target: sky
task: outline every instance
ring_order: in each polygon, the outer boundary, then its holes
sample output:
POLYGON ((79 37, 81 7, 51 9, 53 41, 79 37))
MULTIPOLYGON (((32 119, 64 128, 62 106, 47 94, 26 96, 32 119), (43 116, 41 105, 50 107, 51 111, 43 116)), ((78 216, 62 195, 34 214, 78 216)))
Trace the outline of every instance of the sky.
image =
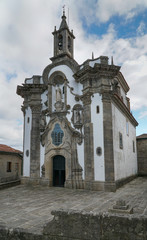
POLYGON ((50 59, 53 55, 53 37, 54 25, 58 29, 60 24, 64 4, 68 24, 70 29, 72 29, 76 38, 74 45, 74 58, 80 65, 87 59, 92 58, 92 51, 95 59, 101 55, 108 56, 110 61, 113 55, 114 64, 121 66, 121 71, 130 87, 130 90, 127 95, 130 99, 131 103, 131 111, 139 124, 136 130, 136 136, 147 132, 147 0, 63 0, 0 0, 0 144, 5 144, 15 148, 22 150, 23 142, 23 114, 21 110, 23 99, 16 94, 17 85, 22 85, 25 79, 37 75, 41 75, 45 67, 51 63, 50 59))

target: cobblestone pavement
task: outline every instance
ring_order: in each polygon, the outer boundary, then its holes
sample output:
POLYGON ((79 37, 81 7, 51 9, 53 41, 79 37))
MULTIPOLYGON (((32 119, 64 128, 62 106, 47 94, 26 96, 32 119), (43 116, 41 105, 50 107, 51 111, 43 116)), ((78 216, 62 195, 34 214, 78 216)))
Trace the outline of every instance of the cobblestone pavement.
POLYGON ((26 229, 30 232, 34 232, 39 233, 42 231, 44 224, 52 219, 51 210, 64 209, 83 210, 89 212, 93 212, 97 213, 102 212, 106 212, 115 204, 116 200, 120 199, 125 200, 127 204, 131 205, 134 209, 134 216, 138 216, 138 215, 147 217, 147 178, 143 178, 139 177, 117 190, 115 193, 111 192, 98 192, 83 190, 77 190, 61 188, 51 188, 38 186, 32 187, 21 185, 6 189, 0 190, 0 225, 4 225, 10 228, 21 228, 26 229))

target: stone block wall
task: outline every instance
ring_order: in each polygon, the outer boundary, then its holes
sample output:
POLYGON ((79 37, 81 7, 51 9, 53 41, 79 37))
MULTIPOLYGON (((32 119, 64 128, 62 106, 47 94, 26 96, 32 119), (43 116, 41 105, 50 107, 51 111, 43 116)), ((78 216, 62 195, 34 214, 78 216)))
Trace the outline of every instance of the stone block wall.
POLYGON ((25 230, 19 229, 8 229, 4 227, 0 226, 0 240, 60 240, 143 240, 147 239, 147 218, 139 217, 135 217, 132 215, 124 215, 124 216, 116 214, 117 215, 103 214, 98 214, 82 212, 74 211, 62 210, 57 211, 53 211, 54 219, 48 223, 44 228, 43 233, 37 234, 33 233, 25 232, 25 230))
POLYGON ((84 212, 72 211, 60 210, 62 211, 53 211, 54 219, 45 226, 43 232, 44 236, 50 236, 49 240, 50 239, 59 240, 57 239, 72 240, 74 239, 79 240, 140 240, 147 239, 147 218, 134 217, 133 215, 126 215, 122 216, 120 215, 100 214, 88 213, 84 212))
POLYGON ((142 176, 144 175, 144 176, 146 175, 147 177, 147 134, 144 134, 146 135, 146 139, 144 135, 141 138, 141 136, 137 137, 137 150, 138 166, 138 174, 142 176))
POLYGON ((21 175, 22 162, 22 158, 17 154, 9 153, 0 153, 0 183, 5 183, 17 180, 18 179, 20 179, 21 175), (11 164, 11 168, 8 172, 7 165, 9 163, 11 164))

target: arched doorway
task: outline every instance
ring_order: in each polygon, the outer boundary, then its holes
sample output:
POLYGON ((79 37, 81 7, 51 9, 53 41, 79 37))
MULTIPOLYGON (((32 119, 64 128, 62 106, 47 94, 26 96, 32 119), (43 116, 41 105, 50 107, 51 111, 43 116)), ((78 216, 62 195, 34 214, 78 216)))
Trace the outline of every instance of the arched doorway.
POLYGON ((56 155, 53 159, 53 186, 64 187, 65 177, 65 159, 64 157, 60 155, 56 155))

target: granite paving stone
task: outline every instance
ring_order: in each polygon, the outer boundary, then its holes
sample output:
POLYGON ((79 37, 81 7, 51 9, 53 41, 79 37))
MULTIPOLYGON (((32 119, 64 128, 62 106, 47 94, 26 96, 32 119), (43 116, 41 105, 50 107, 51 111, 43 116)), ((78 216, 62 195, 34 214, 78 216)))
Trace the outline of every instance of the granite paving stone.
POLYGON ((134 210, 133 216, 142 216, 147 217, 147 178, 143 177, 138 177, 129 183, 125 185, 119 189, 115 192, 102 192, 104 191, 97 192, 85 190, 80 190, 61 188, 54 187, 36 186, 29 186, 21 185, 5 189, 0 189, 0 224, 8 227, 9 228, 22 228, 35 233, 41 233, 42 229, 45 224, 53 219, 51 212, 53 210, 64 209, 79 210, 79 211, 83 210, 87 212, 102 213, 108 213, 108 211, 115 204, 118 199, 125 200, 134 210))

